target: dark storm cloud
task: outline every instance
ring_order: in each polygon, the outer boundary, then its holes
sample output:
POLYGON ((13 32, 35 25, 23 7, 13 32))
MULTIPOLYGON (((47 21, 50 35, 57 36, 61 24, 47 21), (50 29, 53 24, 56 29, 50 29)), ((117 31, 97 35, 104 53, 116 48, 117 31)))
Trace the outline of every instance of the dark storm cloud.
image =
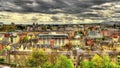
MULTIPOLYGON (((59 12, 68 13, 79 13, 85 11, 89 8, 94 5, 99 5, 103 3, 114 1, 118 1, 116 0, 0 0, 0 10, 3 11, 19 12, 33 12, 48 13, 55 13, 59 12)), ((96 9, 96 8, 92 8, 92 9, 96 9)), ((102 9, 100 8, 98 8, 98 9, 102 9)))

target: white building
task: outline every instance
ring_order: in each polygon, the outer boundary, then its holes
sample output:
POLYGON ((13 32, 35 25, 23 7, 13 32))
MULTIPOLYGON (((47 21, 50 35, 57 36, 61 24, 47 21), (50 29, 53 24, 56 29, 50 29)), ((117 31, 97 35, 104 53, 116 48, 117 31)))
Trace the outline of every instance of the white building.
POLYGON ((62 46, 69 42, 68 39, 68 35, 66 34, 39 34, 39 44, 44 45, 49 45, 58 46, 62 46))

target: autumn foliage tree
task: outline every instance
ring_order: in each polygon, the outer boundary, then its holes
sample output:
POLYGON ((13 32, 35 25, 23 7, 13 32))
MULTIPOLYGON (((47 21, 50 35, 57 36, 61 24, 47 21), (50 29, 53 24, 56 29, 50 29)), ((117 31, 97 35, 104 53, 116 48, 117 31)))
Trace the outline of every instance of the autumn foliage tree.
POLYGON ((63 46, 69 50, 73 49, 71 48, 73 47, 71 42, 70 42, 64 45, 66 46, 63 46))

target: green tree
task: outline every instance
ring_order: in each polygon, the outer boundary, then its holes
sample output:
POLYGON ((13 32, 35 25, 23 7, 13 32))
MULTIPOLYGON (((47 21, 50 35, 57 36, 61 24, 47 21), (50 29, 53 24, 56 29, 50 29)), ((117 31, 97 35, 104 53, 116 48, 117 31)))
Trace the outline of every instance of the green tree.
POLYGON ((116 62, 112 62, 109 55, 105 54, 102 55, 103 62, 102 66, 103 64, 103 67, 108 68, 118 68, 118 64, 116 62))
POLYGON ((45 52, 41 50, 35 49, 32 53, 28 59, 27 64, 29 66, 34 67, 38 66, 37 67, 39 66, 43 68, 44 68, 44 64, 46 64, 46 63, 48 59, 48 58, 45 52))
POLYGON ((54 68, 54 66, 51 62, 47 61, 43 66, 43 68, 54 68))
POLYGON ((103 61, 102 57, 96 54, 95 55, 92 59, 92 61, 98 68, 102 68, 103 66, 102 67, 103 61))
POLYGON ((82 68, 95 68, 95 66, 93 62, 91 61, 82 61, 81 64, 82 68))
POLYGON ((103 54, 100 56, 96 54, 92 59, 92 61, 96 66, 98 68, 118 68, 118 67, 117 63, 111 61, 110 57, 108 56, 110 55, 104 54, 103 54))
POLYGON ((36 49, 34 50, 33 51, 31 55, 30 55, 27 61, 27 65, 31 67, 35 67, 48 68, 74 68, 74 66, 71 60, 67 58, 67 57, 62 55, 52 54, 47 55, 44 51, 36 49), (53 57, 53 61, 52 63, 52 59, 53 57))
POLYGON ((54 67, 55 68, 74 68, 74 66, 71 60, 66 57, 67 56, 60 55, 58 58, 58 59, 54 67))

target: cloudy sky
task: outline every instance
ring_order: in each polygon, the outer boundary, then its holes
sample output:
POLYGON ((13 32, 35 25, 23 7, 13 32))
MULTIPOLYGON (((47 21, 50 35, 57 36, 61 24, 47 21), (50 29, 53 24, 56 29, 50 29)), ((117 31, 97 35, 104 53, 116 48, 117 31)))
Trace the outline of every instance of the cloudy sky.
POLYGON ((107 20, 111 20, 111 17, 113 20, 117 20, 120 16, 120 1, 118 0, 0 0, 0 22, 11 23, 9 22, 21 23, 19 22, 25 23, 29 23, 36 22, 40 23, 41 22, 61 22, 68 23, 72 22, 72 23, 89 22, 102 22, 107 20))

